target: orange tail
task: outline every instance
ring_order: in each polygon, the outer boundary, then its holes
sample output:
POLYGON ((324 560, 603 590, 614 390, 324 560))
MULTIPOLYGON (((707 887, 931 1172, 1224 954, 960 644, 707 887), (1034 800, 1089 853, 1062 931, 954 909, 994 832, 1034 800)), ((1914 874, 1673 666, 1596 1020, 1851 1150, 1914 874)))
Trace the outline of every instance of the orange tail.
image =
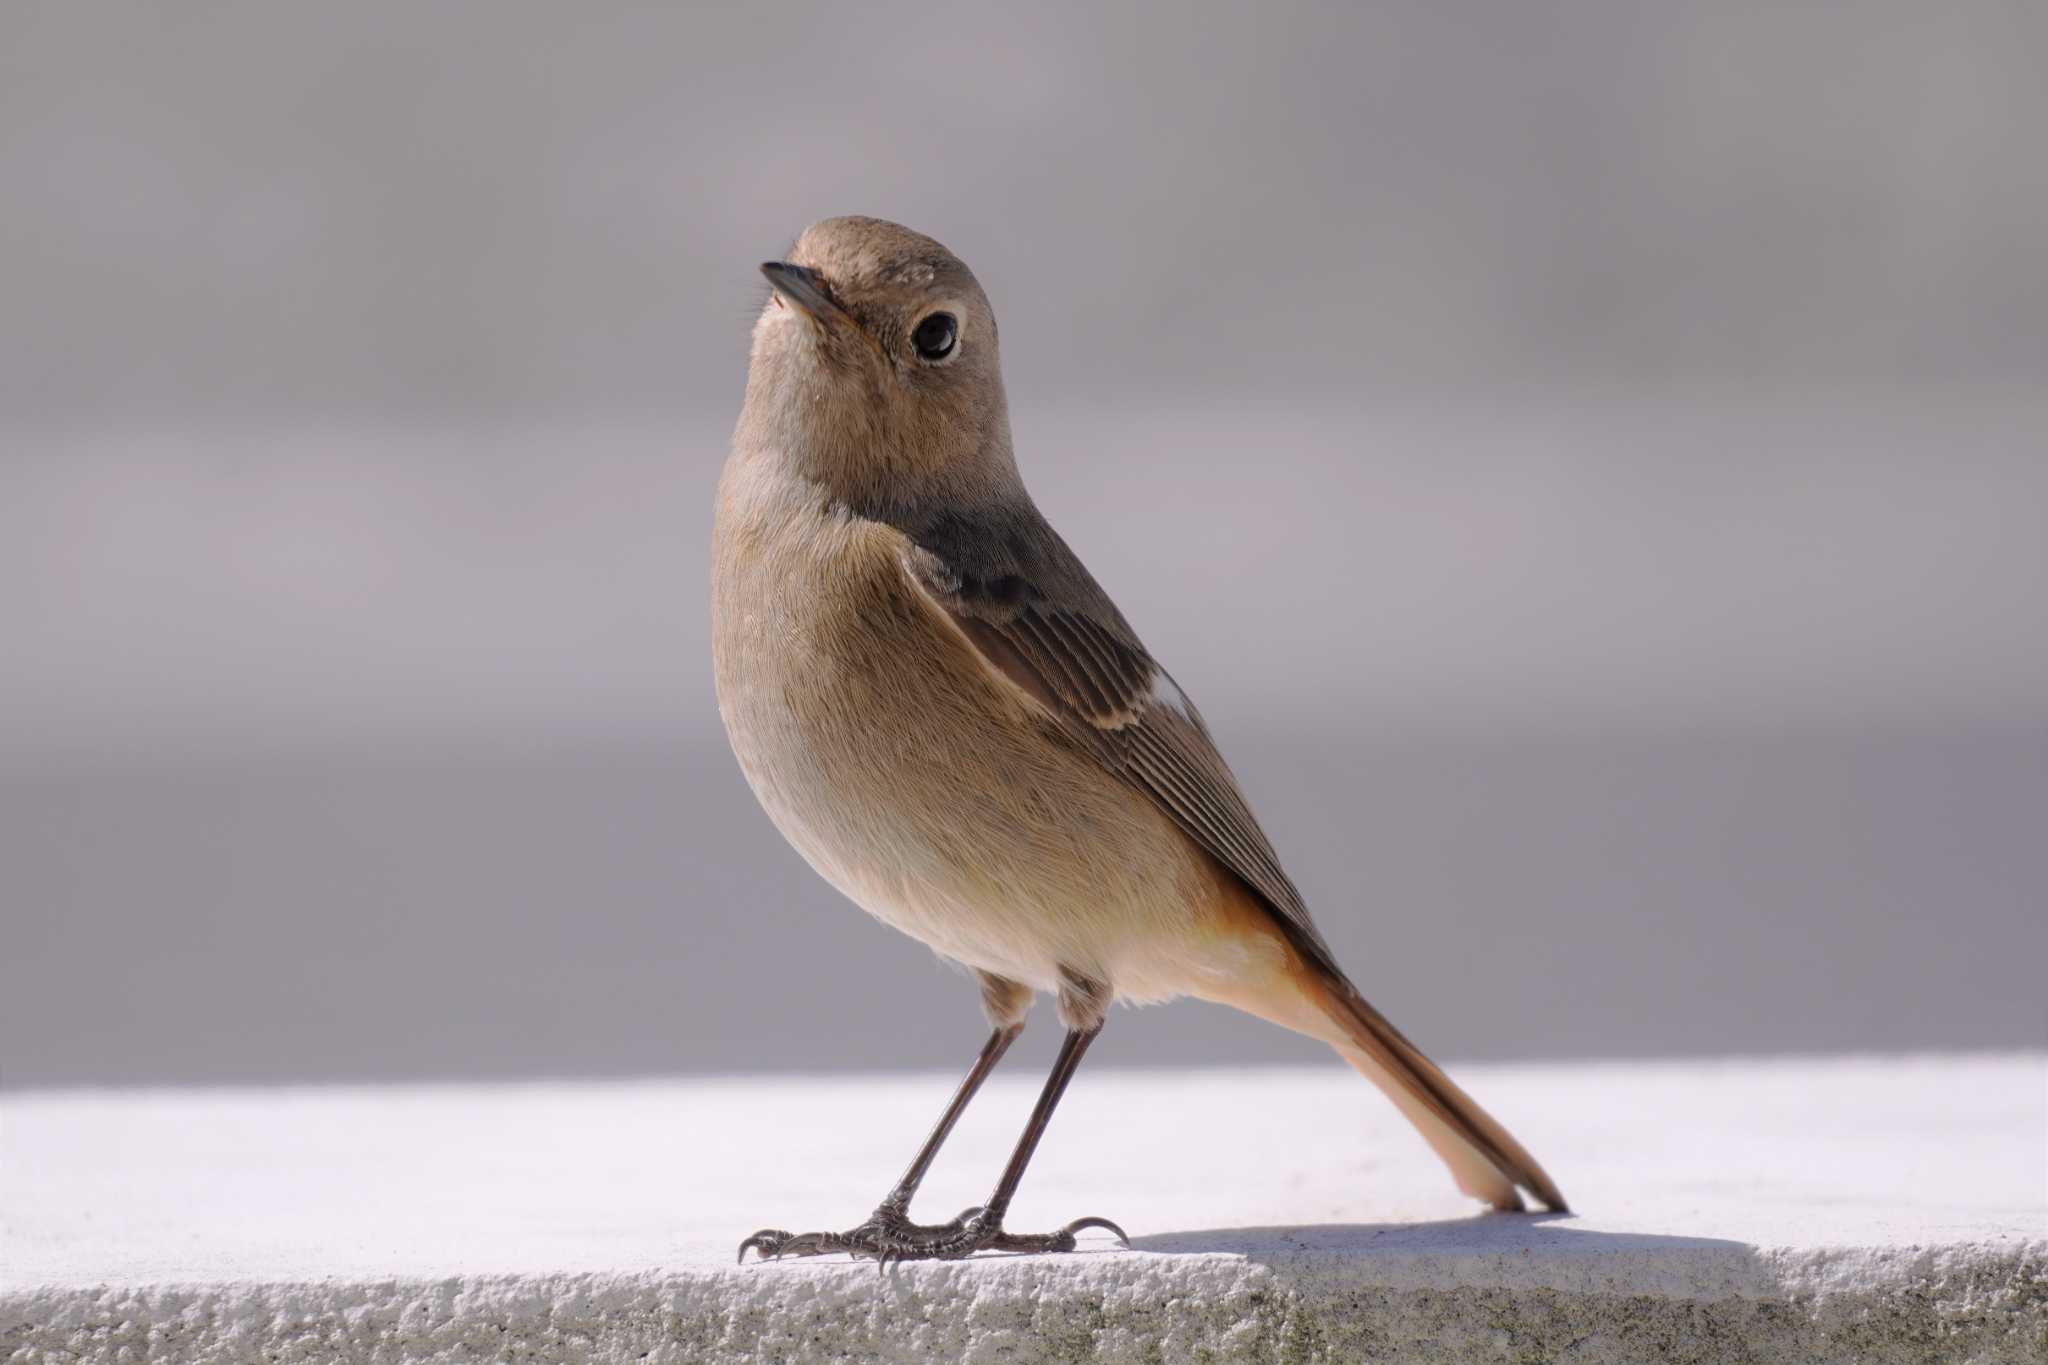
POLYGON ((1255 897, 1227 882, 1216 904, 1218 935, 1252 950, 1236 970, 1186 982, 1186 992, 1242 1010, 1327 1043, 1388 1096, 1448 1166, 1460 1190, 1502 1211, 1518 1211, 1526 1207, 1517 1189, 1529 1191, 1548 1211, 1568 1212, 1563 1194, 1527 1150, 1367 1001, 1337 969, 1307 957, 1255 897))
POLYGON ((1528 1190, 1549 1211, 1568 1212, 1564 1196, 1542 1167, 1510 1133, 1453 1082, 1345 980, 1330 980, 1308 967, 1296 979, 1345 1038, 1342 1042, 1325 1038, 1358 1071, 1376 1084, 1411 1122, 1449 1168, 1460 1190, 1500 1211, 1520 1211, 1525 1207, 1517 1188, 1528 1190))

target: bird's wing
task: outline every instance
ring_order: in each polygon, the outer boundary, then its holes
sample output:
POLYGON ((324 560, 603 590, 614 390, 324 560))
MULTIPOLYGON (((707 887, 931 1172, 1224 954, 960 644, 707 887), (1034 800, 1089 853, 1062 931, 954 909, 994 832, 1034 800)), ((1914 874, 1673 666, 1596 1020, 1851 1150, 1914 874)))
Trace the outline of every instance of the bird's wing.
POLYGON ((998 673, 1040 704, 1055 723, 1112 772, 1149 798, 1247 887, 1302 956, 1322 972, 1316 995, 1342 1037, 1329 1040, 1401 1107, 1452 1170, 1461 1188, 1503 1210, 1523 1207, 1515 1186, 1526 1187, 1554 1211, 1567 1208, 1558 1188, 1522 1146, 1359 994, 1335 961, 1192 704, 1146 650, 1106 594, 1038 513, 1027 504, 991 513, 923 512, 889 519, 909 540, 902 553, 905 571, 998 673))
POLYGON ((1034 507, 970 518, 959 513, 891 520, 911 541, 902 556, 907 574, 959 628, 993 670, 1041 704, 1063 731, 1172 818, 1180 828, 1253 890, 1297 947, 1340 976, 1333 956, 1192 703, 1146 650, 1107 595, 1034 507))

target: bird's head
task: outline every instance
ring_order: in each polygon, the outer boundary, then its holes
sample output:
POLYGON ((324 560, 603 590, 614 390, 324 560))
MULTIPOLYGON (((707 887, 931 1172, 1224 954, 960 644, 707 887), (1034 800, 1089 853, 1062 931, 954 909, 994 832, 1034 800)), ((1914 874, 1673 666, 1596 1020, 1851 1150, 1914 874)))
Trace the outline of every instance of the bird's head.
POLYGON ((759 267, 772 288, 754 330, 742 438, 795 461, 809 474, 835 484, 847 479, 893 492, 1013 467, 993 310, 969 268, 937 241, 892 223, 867 217, 839 217, 818 222, 803 233, 783 257, 759 267))

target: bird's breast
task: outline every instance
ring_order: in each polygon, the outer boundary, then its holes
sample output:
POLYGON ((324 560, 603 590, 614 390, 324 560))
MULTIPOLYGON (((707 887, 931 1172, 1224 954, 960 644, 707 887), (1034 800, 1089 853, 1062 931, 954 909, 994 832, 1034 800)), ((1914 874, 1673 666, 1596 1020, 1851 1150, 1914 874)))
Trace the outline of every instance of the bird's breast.
POLYGON ((1024 696, 991 672, 904 573, 900 532, 836 512, 802 487, 735 455, 721 489, 713 568, 714 664, 721 712, 743 772, 785 838, 828 880, 873 914, 958 960, 1050 990, 1062 965, 1131 981, 1117 966, 1146 940, 1184 930, 1213 880, 1192 847, 1157 809, 1059 734, 1024 696))

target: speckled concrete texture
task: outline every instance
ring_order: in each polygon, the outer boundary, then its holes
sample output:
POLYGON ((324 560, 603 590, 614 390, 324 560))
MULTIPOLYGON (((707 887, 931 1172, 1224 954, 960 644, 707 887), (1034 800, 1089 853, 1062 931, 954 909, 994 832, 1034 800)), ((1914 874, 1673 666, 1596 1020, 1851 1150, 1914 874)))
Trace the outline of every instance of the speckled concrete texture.
MULTIPOLYGON (((891 1360, 2038 1361, 2048 1357, 2048 1057, 2028 1056, 1456 1069, 1543 1158, 1579 1209, 1571 1218, 1475 1215, 1376 1094, 1345 1071, 1083 1072, 1011 1219, 1021 1229, 1097 1212, 1123 1220, 1136 1249, 1095 1242, 1073 1256, 874 1268, 839 1260, 734 1266, 733 1245, 756 1226, 850 1225, 874 1203, 945 1096, 951 1078, 898 1076, 477 1087, 13 1095, 0 1102, 1 1347, 9 1361, 891 1360)), ((939 1217, 977 1199, 1030 1100, 1031 1077, 994 1082, 935 1172, 919 1213, 939 1217)))

